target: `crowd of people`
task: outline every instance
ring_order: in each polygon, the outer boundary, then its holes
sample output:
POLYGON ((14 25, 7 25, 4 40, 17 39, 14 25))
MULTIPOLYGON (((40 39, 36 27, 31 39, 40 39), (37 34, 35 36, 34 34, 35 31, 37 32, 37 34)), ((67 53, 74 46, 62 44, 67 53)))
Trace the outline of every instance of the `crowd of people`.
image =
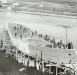
MULTIPOLYGON (((43 46, 53 48, 64 49, 73 49, 73 43, 69 41, 69 42, 66 43, 68 44, 64 44, 62 40, 58 40, 54 38, 51 38, 49 35, 45 34, 39 34, 36 29, 35 31, 34 31, 27 27, 20 24, 15 24, 10 28, 12 28, 12 32, 13 32, 15 37, 20 37, 22 40, 25 36, 26 39, 28 36, 30 40, 30 38, 33 39, 37 39, 35 40, 39 41, 39 39, 43 41, 45 42, 43 43, 47 42, 48 43, 43 46)), ((41 45, 43 45, 42 43, 41 45)))
POLYGON ((22 52, 14 47, 10 50, 6 51, 7 56, 8 54, 8 58, 10 61, 11 57, 15 58, 13 59, 20 64, 24 64, 22 65, 26 67, 24 68, 37 68, 35 69, 39 71, 42 70, 42 73, 44 73, 44 75, 48 75, 46 74, 51 75, 56 75, 56 66, 57 68, 57 74, 60 75, 75 75, 75 73, 73 69, 73 68, 65 66, 63 63, 57 67, 56 65, 57 63, 49 61, 46 61, 42 59, 42 62, 40 57, 39 59, 36 54, 36 57, 29 55, 26 54, 22 52), (53 65, 50 65, 51 64, 53 65), (47 66, 48 65, 50 66, 47 66), (42 67, 43 68, 41 68, 41 67, 42 67), (50 70, 50 68, 51 68, 51 69, 50 70))
MULTIPOLYGON (((26 37, 31 37, 31 38, 34 38, 35 37, 39 38, 43 40, 46 42, 50 43, 46 45, 46 47, 51 47, 51 48, 60 48, 60 49, 63 48, 64 49, 68 48, 68 49, 73 49, 73 45, 72 42, 68 42, 67 45, 63 44, 62 40, 58 41, 56 39, 53 38, 52 40, 47 34, 46 35, 40 34, 37 33, 37 31, 34 31, 34 32, 31 30, 28 29, 27 31, 26 28, 25 29, 22 29, 23 27, 21 27, 19 26, 20 30, 19 31, 17 31, 17 28, 15 27, 15 31, 14 31, 14 34, 16 34, 15 37, 17 37, 19 35, 21 40, 23 39, 23 35, 24 33, 27 34, 27 35, 24 36, 27 36, 25 37, 26 38, 26 37), (20 36, 20 33, 21 33, 21 36, 20 36), (22 30, 21 32, 20 30, 22 30), (22 31, 25 30, 25 31, 22 31), (25 32, 23 33, 23 32, 25 32), (28 31, 29 31, 29 32, 28 31), (27 32, 28 32, 28 33, 27 32), (22 34, 23 33, 23 34, 22 34)), ((10 56, 13 56, 15 60, 19 63, 22 63, 23 64, 23 66, 28 66, 28 67, 36 67, 37 68, 37 70, 40 70, 41 69, 41 59, 40 58, 38 60, 37 57, 30 56, 25 54, 26 54, 13 47, 11 48, 11 50, 7 50, 7 53, 6 54, 8 54, 8 58, 10 59, 10 56), (10 51, 9 53, 8 51, 10 51)), ((46 71, 48 69, 46 68, 46 70, 45 70, 45 67, 46 67, 46 63, 43 68, 44 68, 44 70, 43 71, 46 71)), ((46 62, 42 61, 42 64, 44 64, 46 62)), ((2 41, 1 41, 1 48, 3 44, 2 44, 2 41)), ((50 64, 50 63, 47 63, 47 64, 50 64)), ((49 71, 47 71, 48 73, 49 71)), ((43 59, 42 60, 43 60, 43 59)), ((43 66, 43 65, 42 65, 43 66)))
POLYGON ((73 74, 74 75, 74 72, 72 68, 71 67, 67 67, 63 64, 59 65, 58 67, 56 66, 55 66, 57 63, 49 61, 46 61, 42 59, 42 62, 40 57, 39 59, 37 55, 35 56, 28 55, 19 50, 15 47, 10 48, 12 49, 6 51, 6 55, 8 55, 8 59, 11 60, 11 56, 14 60, 15 61, 19 63, 19 64, 23 64, 23 65, 25 68, 26 71, 26 68, 37 68, 35 69, 39 71, 42 70, 42 71, 44 74, 45 75, 48 73, 48 75, 56 75, 56 67, 57 67, 57 74, 60 75, 72 75, 73 74), (42 63, 42 64, 41 65, 41 63, 42 63), (53 65, 50 65, 51 64, 53 65), (48 65, 50 66, 47 66, 48 65), (43 68, 41 68, 41 67, 42 67, 43 68), (51 69, 50 70, 50 68, 51 68, 51 69))
POLYGON ((36 39, 38 42, 40 38, 42 40, 48 43, 44 46, 47 47, 53 48, 64 49, 73 49, 73 43, 69 41, 67 44, 64 44, 62 40, 58 40, 54 38, 51 38, 49 35, 45 34, 39 34, 36 29, 35 31, 34 31, 29 28, 26 27, 21 25, 22 24, 15 24, 12 28, 13 31, 16 38, 17 36, 20 37, 22 40, 24 36, 25 38, 30 37, 32 38, 30 39, 36 39), (38 40, 38 38, 39 38, 39 39, 38 40))
POLYGON ((72 42, 68 42, 66 46, 66 44, 63 44, 62 40, 56 42, 55 40, 51 40, 51 44, 45 45, 48 47, 61 49, 73 49, 73 45, 72 42))

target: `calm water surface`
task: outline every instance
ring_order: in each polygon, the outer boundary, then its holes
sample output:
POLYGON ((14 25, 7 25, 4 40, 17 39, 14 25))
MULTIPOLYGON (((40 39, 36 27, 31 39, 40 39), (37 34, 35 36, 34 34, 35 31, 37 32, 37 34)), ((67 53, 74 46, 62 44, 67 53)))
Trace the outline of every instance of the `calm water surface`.
POLYGON ((76 46, 77 42, 77 19, 64 18, 60 17, 46 16, 39 15, 27 14, 13 12, 7 11, 5 12, 0 12, 0 27, 2 27, 10 22, 11 23, 19 23, 29 27, 34 30, 36 30, 40 33, 48 34, 59 39, 63 39, 61 40, 65 41, 65 29, 61 27, 57 26, 60 25, 67 25, 72 27, 68 29, 68 39, 71 41, 73 41, 75 49, 76 48, 77 48, 76 46))

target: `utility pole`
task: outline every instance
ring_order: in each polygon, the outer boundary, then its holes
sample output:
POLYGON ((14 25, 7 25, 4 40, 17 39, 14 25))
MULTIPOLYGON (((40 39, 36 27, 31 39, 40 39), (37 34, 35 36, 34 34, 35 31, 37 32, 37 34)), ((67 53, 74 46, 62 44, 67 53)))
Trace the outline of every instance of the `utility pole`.
POLYGON ((65 27, 66 29, 66 46, 67 44, 67 36, 68 38, 67 33, 67 26, 65 27))
POLYGON ((72 28, 70 26, 64 25, 57 25, 60 27, 65 28, 66 34, 65 32, 66 36, 65 34, 66 40, 66 44, 67 46, 68 38, 68 28, 72 28))
POLYGON ((66 44, 67 46, 68 36, 68 28, 71 28, 69 26, 65 26, 65 25, 61 27, 65 28, 66 32, 66 44))

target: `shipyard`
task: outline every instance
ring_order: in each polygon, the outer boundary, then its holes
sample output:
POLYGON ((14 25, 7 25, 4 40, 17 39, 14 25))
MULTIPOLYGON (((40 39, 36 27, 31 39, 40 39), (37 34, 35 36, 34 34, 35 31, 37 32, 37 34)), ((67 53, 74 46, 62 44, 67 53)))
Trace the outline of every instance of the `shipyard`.
POLYGON ((75 0, 53 0, 12 0, 0 0, 0 75, 77 75, 77 33, 76 35, 77 29, 77 1, 75 0))

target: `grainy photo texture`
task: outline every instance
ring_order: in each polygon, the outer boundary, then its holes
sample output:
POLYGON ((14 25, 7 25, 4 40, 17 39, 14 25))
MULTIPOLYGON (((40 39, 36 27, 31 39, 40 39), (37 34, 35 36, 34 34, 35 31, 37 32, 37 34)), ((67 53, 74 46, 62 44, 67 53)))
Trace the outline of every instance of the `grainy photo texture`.
POLYGON ((0 0, 0 75, 77 75, 77 0, 0 0))

